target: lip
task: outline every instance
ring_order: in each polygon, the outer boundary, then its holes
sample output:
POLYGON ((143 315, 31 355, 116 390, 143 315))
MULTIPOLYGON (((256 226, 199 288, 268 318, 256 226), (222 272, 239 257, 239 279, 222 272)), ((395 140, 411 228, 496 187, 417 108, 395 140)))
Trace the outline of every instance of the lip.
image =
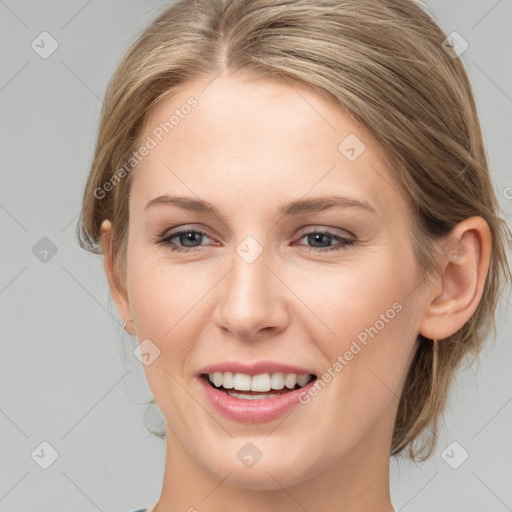
POLYGON ((265 373, 275 373, 279 372, 291 374, 309 374, 316 375, 314 371, 307 369, 282 363, 267 361, 261 361, 250 364, 246 364, 238 362, 225 362, 212 364, 202 368, 198 374, 199 377, 202 374, 209 374, 217 372, 222 372, 243 373, 252 376, 265 373))
MULTIPOLYGON (((300 404, 299 398, 313 386, 317 379, 314 379, 300 389, 289 391, 281 395, 275 397, 251 400, 240 399, 231 396, 211 386, 206 378, 199 376, 197 378, 203 390, 206 399, 214 410, 231 420, 241 423, 259 423, 268 422, 276 419, 300 404)), ((306 370, 300 373, 308 373, 306 370)))

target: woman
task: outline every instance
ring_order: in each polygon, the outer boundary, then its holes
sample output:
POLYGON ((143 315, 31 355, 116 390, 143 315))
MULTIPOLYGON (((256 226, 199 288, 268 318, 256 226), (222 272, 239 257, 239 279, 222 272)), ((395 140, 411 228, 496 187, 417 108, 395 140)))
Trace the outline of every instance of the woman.
POLYGON ((148 511, 292 510, 393 511, 389 490, 389 464, 392 454, 425 461, 435 447, 437 422, 458 364, 469 354, 477 355, 492 327, 500 289, 511 276, 505 253, 511 239, 493 191, 471 88, 454 46, 425 12, 411 0, 303 1, 183 0, 169 7, 148 27, 123 58, 107 90, 94 160, 84 196, 79 235, 84 248, 102 254, 111 292, 127 332, 137 337, 148 383, 166 422, 167 455, 161 498, 148 511))

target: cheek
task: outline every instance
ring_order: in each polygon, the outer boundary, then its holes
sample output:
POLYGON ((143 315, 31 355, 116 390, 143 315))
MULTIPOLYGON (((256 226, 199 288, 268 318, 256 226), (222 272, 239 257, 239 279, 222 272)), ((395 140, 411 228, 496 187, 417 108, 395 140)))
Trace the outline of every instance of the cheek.
MULTIPOLYGON (((367 415, 369 410, 380 411, 399 389, 408 366, 416 338, 419 311, 415 303, 415 290, 417 276, 411 253, 397 253, 383 250, 373 257, 346 268, 334 268, 321 280, 308 279, 309 300, 321 321, 312 317, 310 324, 315 339, 320 341, 322 350, 328 361, 326 370, 336 374, 337 378, 332 379, 334 392, 337 396, 336 401, 345 402, 353 398, 352 404, 357 414, 367 415), (317 283, 329 283, 323 287, 317 283), (310 287, 316 282, 316 288, 310 287)), ((298 293, 306 294, 308 287, 304 286, 298 293)))
MULTIPOLYGON (((208 300, 208 293, 219 279, 219 273, 217 269, 192 264, 182 265, 171 262, 165 253, 142 248, 134 248, 128 256, 128 290, 131 310, 136 326, 139 343, 148 338, 158 348, 159 354, 152 364, 143 367, 148 383, 159 406, 174 411, 188 400, 183 397, 180 384, 190 376, 191 353, 197 350, 197 341, 211 317, 210 312, 211 304, 208 300)), ((194 405, 186 403, 186 407, 194 405)))
MULTIPOLYGON (((137 327, 137 337, 140 343, 149 338, 160 352, 152 363, 143 367, 149 387, 160 409, 166 412, 166 419, 175 418, 186 417, 187 407, 192 408, 194 403, 189 401, 190 397, 182 391, 184 376, 189 370, 186 366, 188 355, 193 348, 195 338, 195 326, 200 324, 201 298, 210 287, 194 273, 186 270, 184 266, 173 265, 160 256, 156 256, 142 249, 136 250, 129 254, 127 267, 129 275, 128 289, 131 311, 137 327)), ((176 430, 175 419, 171 419, 170 424, 176 430)))
POLYGON ((196 271, 189 266, 171 263, 163 252, 156 255, 154 251, 134 249, 128 260, 128 272, 129 276, 128 289, 131 309, 137 325, 138 331, 141 335, 163 341, 172 338, 173 334, 187 325, 197 317, 201 301, 211 286, 205 272, 196 271))
POLYGON ((411 254, 396 253, 390 248, 382 247, 361 256, 347 257, 346 261, 333 265, 311 264, 304 271, 291 268, 281 270, 285 281, 293 284, 293 293, 304 302, 304 306, 297 300, 297 310, 301 312, 300 321, 311 318, 309 327, 324 339, 331 338, 330 346, 337 349, 343 349, 344 344, 355 337, 366 328, 378 322, 381 331, 381 315, 385 316, 384 320, 393 319, 398 308, 395 304, 409 300, 408 295, 414 288, 415 277, 415 269, 411 262, 411 254))
MULTIPOLYGON (((329 451, 338 455, 358 443, 378 422, 384 429, 388 425, 392 425, 404 378, 408 369, 415 342, 414 308, 398 290, 393 290, 388 297, 381 296, 373 310, 356 308, 357 316, 340 314, 335 325, 336 336, 323 337, 323 347, 328 359, 328 365, 320 379, 328 382, 324 390, 306 407, 312 407, 315 421, 310 427, 324 433, 324 437, 332 440, 329 451), (333 404, 326 413, 325 403, 333 404), (387 421, 379 422, 385 416, 387 421)), ((320 452, 326 448, 319 440, 317 448, 320 452)), ((389 434, 381 432, 384 436, 389 434)))

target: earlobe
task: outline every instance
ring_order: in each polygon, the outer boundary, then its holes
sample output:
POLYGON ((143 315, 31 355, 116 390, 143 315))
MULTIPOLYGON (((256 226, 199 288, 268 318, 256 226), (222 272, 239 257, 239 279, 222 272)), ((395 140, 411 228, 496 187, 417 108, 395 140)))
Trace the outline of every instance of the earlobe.
POLYGON ((443 339, 455 333, 469 320, 476 310, 482 297, 484 286, 490 263, 491 243, 491 237, 489 227, 486 221, 480 217, 471 217, 459 223, 441 245, 441 256, 444 261, 441 265, 442 273, 436 283, 437 287, 432 289, 420 327, 419 333, 428 339, 443 339), (443 287, 439 293, 439 284, 443 287))
POLYGON ((112 226, 110 220, 104 219, 101 225, 100 230, 102 241, 103 263, 109 286, 110 291, 122 320, 127 327, 133 325, 133 321, 126 325, 127 319, 131 319, 131 312, 126 291, 122 286, 116 274, 112 244, 112 226))

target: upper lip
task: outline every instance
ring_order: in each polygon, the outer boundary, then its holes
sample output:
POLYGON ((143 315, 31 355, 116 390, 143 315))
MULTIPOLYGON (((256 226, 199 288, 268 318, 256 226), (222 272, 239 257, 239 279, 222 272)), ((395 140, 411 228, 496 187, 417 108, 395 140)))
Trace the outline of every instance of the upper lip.
POLYGON ((283 363, 271 361, 260 361, 252 363, 230 362, 223 362, 211 364, 204 367, 200 370, 199 374, 211 374, 217 372, 227 372, 247 374, 251 376, 267 373, 273 373, 280 372, 288 374, 308 374, 315 375, 315 373, 309 369, 283 363))

